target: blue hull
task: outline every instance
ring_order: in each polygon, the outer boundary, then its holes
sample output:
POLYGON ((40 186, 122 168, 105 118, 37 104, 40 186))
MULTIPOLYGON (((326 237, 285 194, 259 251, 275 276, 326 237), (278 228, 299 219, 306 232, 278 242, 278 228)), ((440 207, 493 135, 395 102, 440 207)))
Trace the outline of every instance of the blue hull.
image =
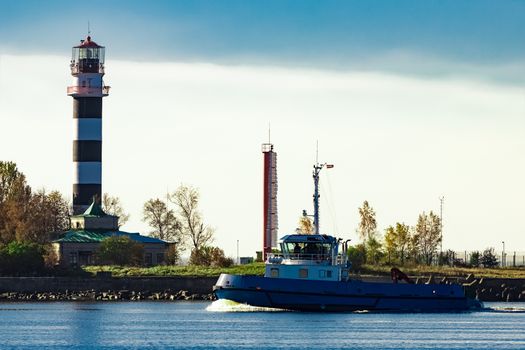
POLYGON ((222 274, 214 287, 214 292, 218 299, 226 299, 255 306, 304 311, 353 311, 364 310, 434 312, 438 311, 462 311, 479 309, 483 307, 481 302, 466 297, 462 287, 458 285, 373 283, 357 281, 340 282, 275 278, 252 276, 222 274))

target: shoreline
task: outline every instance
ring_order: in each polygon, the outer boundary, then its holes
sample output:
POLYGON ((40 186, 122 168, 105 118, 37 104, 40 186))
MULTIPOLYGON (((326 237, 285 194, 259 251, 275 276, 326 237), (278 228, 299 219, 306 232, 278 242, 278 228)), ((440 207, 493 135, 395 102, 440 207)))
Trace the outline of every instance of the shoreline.
MULTIPOLYGON (((212 289, 217 280, 217 277, 119 277, 113 277, 106 275, 95 277, 0 277, 0 302, 9 301, 171 301, 205 301, 215 300, 212 289)), ((463 286, 467 296, 483 301, 496 301, 525 302, 525 279, 493 278, 476 278, 470 276, 466 278, 435 277, 415 278, 416 283, 456 283, 463 286)), ((382 276, 360 276, 363 281, 388 282, 388 277, 382 276)))

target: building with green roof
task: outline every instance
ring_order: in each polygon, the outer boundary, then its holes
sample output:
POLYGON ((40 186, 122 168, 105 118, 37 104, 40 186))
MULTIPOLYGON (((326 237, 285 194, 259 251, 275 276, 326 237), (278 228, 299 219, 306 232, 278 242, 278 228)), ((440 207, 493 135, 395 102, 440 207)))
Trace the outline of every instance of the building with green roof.
POLYGON ((71 266, 91 265, 96 263, 96 252, 102 240, 113 236, 125 236, 142 245, 144 249, 144 257, 143 261, 145 266, 164 264, 167 249, 171 243, 155 238, 134 233, 120 231, 118 224, 118 217, 105 213, 98 203, 94 201, 82 214, 71 216, 71 229, 62 233, 59 239, 53 241, 53 246, 59 259, 59 264, 66 267, 71 266))

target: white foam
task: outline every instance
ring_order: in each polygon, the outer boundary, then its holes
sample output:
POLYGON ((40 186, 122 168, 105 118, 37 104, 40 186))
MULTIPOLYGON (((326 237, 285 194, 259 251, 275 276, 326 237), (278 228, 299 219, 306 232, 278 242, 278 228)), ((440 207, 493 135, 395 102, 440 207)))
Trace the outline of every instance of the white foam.
POLYGON ((206 309, 207 311, 214 312, 273 312, 286 311, 286 310, 264 307, 259 307, 248 305, 249 304, 238 303, 234 301, 226 299, 220 299, 211 303, 206 309))

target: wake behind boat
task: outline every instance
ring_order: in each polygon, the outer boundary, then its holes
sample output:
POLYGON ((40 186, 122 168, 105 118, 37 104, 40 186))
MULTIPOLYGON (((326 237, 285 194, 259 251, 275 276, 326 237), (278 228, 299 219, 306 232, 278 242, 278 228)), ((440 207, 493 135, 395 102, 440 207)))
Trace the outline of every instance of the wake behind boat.
MULTIPOLYGON (((455 284, 414 284, 397 269, 393 269, 393 283, 365 282, 349 277, 351 265, 347 258, 348 241, 344 241, 333 236, 317 234, 310 235, 300 234, 292 234, 282 238, 280 242, 281 255, 268 256, 264 276, 221 274, 214 288, 214 293, 219 300, 224 299, 259 307, 306 311, 354 311, 367 310, 390 311, 413 311, 422 312, 479 310, 484 306, 480 301, 467 297, 462 286, 455 284), (402 277, 405 283, 398 283, 398 277, 402 277)), ((319 172, 324 166, 317 163, 314 167, 314 220, 315 232, 319 232, 318 189, 319 172)))

